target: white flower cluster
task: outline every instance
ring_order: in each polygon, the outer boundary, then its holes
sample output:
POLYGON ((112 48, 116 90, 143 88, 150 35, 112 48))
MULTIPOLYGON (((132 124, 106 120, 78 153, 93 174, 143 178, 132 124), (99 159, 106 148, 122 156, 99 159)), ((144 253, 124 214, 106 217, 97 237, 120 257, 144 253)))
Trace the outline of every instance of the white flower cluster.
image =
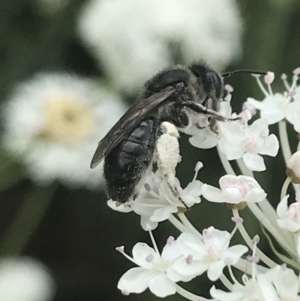
MULTIPOLYGON (((112 201, 108 201, 109 207, 122 212, 132 211, 141 216, 141 224, 145 230, 149 231, 153 244, 153 248, 144 243, 137 243, 133 248, 131 258, 124 250, 124 246, 116 249, 138 266, 131 269, 122 276, 117 287, 126 295, 133 293, 141 293, 148 288, 155 296, 164 297, 177 293, 192 301, 209 300, 184 289, 178 282, 187 282, 205 273, 210 281, 220 280, 227 290, 222 290, 213 285, 210 289, 211 300, 220 301, 277 301, 281 300, 300 301, 300 265, 300 141, 297 150, 293 155, 290 147, 285 122, 290 121, 296 130, 295 137, 299 137, 297 110, 300 100, 300 88, 296 86, 300 69, 295 69, 292 84, 288 84, 285 75, 283 79, 286 90, 283 94, 273 94, 271 84, 274 79, 274 73, 268 73, 264 78, 267 89, 257 76, 258 83, 266 97, 261 103, 250 98, 244 105, 240 114, 232 114, 230 104, 232 88, 227 86, 227 97, 220 110, 224 116, 241 117, 234 121, 218 124, 218 134, 214 133, 207 129, 199 130, 190 140, 194 146, 206 148, 217 146, 221 161, 227 173, 219 179, 219 188, 197 181, 198 170, 203 167, 201 162, 197 163, 193 180, 185 189, 181 188, 179 180, 175 177, 174 161, 178 162, 178 155, 175 150, 175 161, 163 156, 167 162, 164 166, 171 166, 167 173, 163 173, 159 163, 157 172, 148 172, 141 184, 140 192, 135 200, 118 206, 112 201), (254 177, 253 171, 261 171, 266 169, 262 155, 276 156, 279 148, 278 138, 273 134, 269 134, 268 124, 279 122, 279 138, 286 165, 286 179, 282 186, 281 192, 277 199, 277 211, 273 208, 267 199, 267 194, 254 177), (216 229, 212 225, 200 233, 190 222, 185 215, 187 209, 200 204, 200 195, 210 202, 226 203, 232 211, 232 220, 236 224, 232 233, 216 229), (253 239, 249 235, 239 212, 247 206, 263 226, 263 232, 275 254, 270 259, 258 246, 260 239, 257 234, 253 239), (181 233, 177 239, 171 236, 160 254, 151 231, 165 220, 169 220, 181 233), (231 245, 231 239, 238 230, 246 244, 231 245), (229 160, 236 160, 239 168, 243 175, 237 175, 229 160), (286 194, 291 183, 296 191, 294 195, 286 194), (252 122, 252 118, 258 109, 261 113, 261 117, 252 122), (236 276, 235 269, 242 271, 243 275, 239 281, 236 276), (165 175, 174 172, 174 182, 165 175), (292 110, 295 118, 290 118, 292 110), (229 274, 223 274, 226 268, 229 274), (288 205, 288 199, 293 201, 288 205), (276 250, 279 244, 281 249, 276 250), (251 250, 246 257, 249 248, 251 250)), ((178 136, 173 134, 172 139, 175 149, 178 136)), ((162 148, 156 148, 156 157, 161 156, 162 148)))
POLYGON ((72 187, 84 186, 95 188, 104 183, 101 171, 97 170, 93 175, 89 167, 91 157, 96 147, 95 142, 100 140, 127 109, 118 96, 108 91, 98 83, 73 75, 61 73, 37 74, 37 75, 27 82, 20 84, 2 110, 2 114, 4 122, 4 129, 3 144, 5 149, 24 163, 31 178, 43 185, 48 184, 57 179, 72 187))
POLYGON ((0 263, 0 300, 15 301, 48 301, 53 300, 55 289, 54 281, 50 273, 46 267, 39 262, 33 259, 24 257, 16 258, 11 257, 11 258, 2 257, 0 263))
POLYGON ((79 33, 82 40, 97 59, 114 83, 123 90, 131 92, 142 86, 145 80, 167 65, 172 65, 180 60, 187 63, 200 58, 208 61, 213 67, 220 70, 239 56, 242 24, 236 0, 184 0, 163 0, 159 1, 147 0, 140 1, 136 0, 89 0, 83 10, 79 19, 79 33))

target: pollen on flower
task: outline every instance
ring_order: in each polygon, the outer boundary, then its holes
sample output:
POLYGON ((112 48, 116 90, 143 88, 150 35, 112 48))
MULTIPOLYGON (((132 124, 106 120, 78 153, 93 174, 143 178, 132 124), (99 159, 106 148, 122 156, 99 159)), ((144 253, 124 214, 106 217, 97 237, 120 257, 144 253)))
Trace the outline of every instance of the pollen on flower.
POLYGON ((124 253, 124 251, 125 247, 123 246, 118 246, 120 247, 116 247, 116 251, 121 252, 119 253, 124 253))
POLYGON ((227 83, 224 87, 224 88, 227 92, 232 93, 234 90, 232 86, 228 84, 227 83))
POLYGON ((176 239, 172 236, 169 236, 167 240, 167 245, 171 245, 175 240, 176 239))
POLYGON ((145 187, 146 191, 150 192, 148 191, 151 191, 151 187, 149 183, 145 183, 144 185, 144 189, 145 187))
POLYGON ((243 222, 243 218, 239 217, 233 217, 231 218, 232 220, 233 221, 237 224, 242 224, 243 222))
POLYGON ((294 90, 291 91, 286 95, 290 97, 293 97, 298 93, 294 90))
POLYGON ((198 172, 202 167, 203 169, 203 163, 200 161, 198 161, 195 166, 195 172, 198 172))
POLYGON ((207 238, 211 238, 214 234, 215 232, 215 228, 212 226, 210 226, 210 227, 206 229, 205 234, 205 235, 207 238))
POLYGON ((260 240, 260 239, 259 235, 255 235, 253 239, 252 238, 252 242, 255 244, 258 244, 260 240))
POLYGON ((193 261, 193 256, 190 254, 189 254, 186 260, 187 264, 191 264, 193 261))
POLYGON ((260 260, 258 256, 256 255, 252 256, 248 256, 247 258, 249 262, 258 263, 260 260))
POLYGON ((294 69, 293 74, 297 76, 300 74, 300 67, 296 67, 298 68, 294 69))
POLYGON ((154 259, 154 255, 152 254, 148 254, 150 255, 146 256, 145 260, 148 262, 150 262, 154 259))
POLYGON ((64 98, 60 97, 56 97, 50 98, 44 102, 44 106, 43 106, 45 118, 45 124, 38 138, 49 139, 62 143, 72 143, 77 142, 86 138, 93 132, 94 122, 94 118, 92 110, 88 106, 73 98, 66 95, 64 98))
POLYGON ((266 76, 265 74, 264 80, 266 84, 270 84, 274 81, 275 77, 275 74, 272 72, 268 72, 266 76))
POLYGON ((252 115, 250 111, 248 110, 243 110, 239 115, 244 122, 245 122, 249 121, 252 117, 252 115))

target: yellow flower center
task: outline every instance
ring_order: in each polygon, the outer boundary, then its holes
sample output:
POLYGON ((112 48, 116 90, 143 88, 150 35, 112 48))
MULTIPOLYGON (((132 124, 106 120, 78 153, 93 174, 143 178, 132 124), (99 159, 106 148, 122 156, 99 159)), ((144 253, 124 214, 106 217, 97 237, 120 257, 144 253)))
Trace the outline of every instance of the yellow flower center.
POLYGON ((49 98, 45 103, 43 108, 45 116, 45 127, 43 131, 39 137, 49 139, 62 143, 74 143, 82 140, 89 136, 92 133, 94 120, 92 112, 90 108, 74 99, 65 97, 59 97, 55 98, 49 98))

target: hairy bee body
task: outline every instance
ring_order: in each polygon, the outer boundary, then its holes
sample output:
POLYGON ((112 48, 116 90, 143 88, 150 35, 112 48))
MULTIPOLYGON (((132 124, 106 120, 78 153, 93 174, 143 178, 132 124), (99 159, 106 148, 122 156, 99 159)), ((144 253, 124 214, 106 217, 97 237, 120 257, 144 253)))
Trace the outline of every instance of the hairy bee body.
MULTIPOLYGON (((177 66, 163 70, 145 83, 143 90, 135 102, 99 143, 91 163, 91 168, 96 167, 104 158, 104 174, 106 181, 108 197, 117 202, 124 203, 136 197, 144 174, 151 165, 155 151, 157 141, 161 133, 161 123, 166 122, 171 123, 180 131, 192 135, 195 130, 208 126, 213 130, 217 121, 232 120, 218 114, 219 109, 223 94, 223 78, 203 62, 199 62, 188 66, 177 66)), ((251 73, 250 70, 240 70, 224 74, 223 77, 231 74, 244 72, 251 73)), ((259 74, 266 74, 263 72, 255 72, 259 74)))
POLYGON ((122 141, 119 145, 115 147, 109 155, 105 157, 104 166, 104 174, 106 181, 107 194, 114 200, 116 200, 121 203, 126 202, 132 195, 134 198, 135 189, 152 160, 157 136, 157 128, 153 119, 149 119, 143 121, 131 132, 127 138, 122 141))

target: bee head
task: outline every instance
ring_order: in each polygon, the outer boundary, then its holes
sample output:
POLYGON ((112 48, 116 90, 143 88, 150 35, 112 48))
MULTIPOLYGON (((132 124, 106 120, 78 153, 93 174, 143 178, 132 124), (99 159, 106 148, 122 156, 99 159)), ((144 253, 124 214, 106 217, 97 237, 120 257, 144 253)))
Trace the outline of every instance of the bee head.
POLYGON ((156 93, 161 92, 170 87, 174 88, 176 92, 176 95, 180 95, 182 99, 186 100, 190 100, 194 99, 195 92, 194 87, 196 80, 193 74, 189 70, 181 66, 177 66, 171 69, 166 69, 162 71, 145 83, 145 96, 148 97, 156 93))
POLYGON ((223 81, 221 76, 216 72, 203 63, 195 63, 189 66, 189 67, 192 72, 197 79, 197 93, 199 97, 201 103, 207 107, 216 111, 218 111, 219 106, 219 102, 223 95, 223 81))

